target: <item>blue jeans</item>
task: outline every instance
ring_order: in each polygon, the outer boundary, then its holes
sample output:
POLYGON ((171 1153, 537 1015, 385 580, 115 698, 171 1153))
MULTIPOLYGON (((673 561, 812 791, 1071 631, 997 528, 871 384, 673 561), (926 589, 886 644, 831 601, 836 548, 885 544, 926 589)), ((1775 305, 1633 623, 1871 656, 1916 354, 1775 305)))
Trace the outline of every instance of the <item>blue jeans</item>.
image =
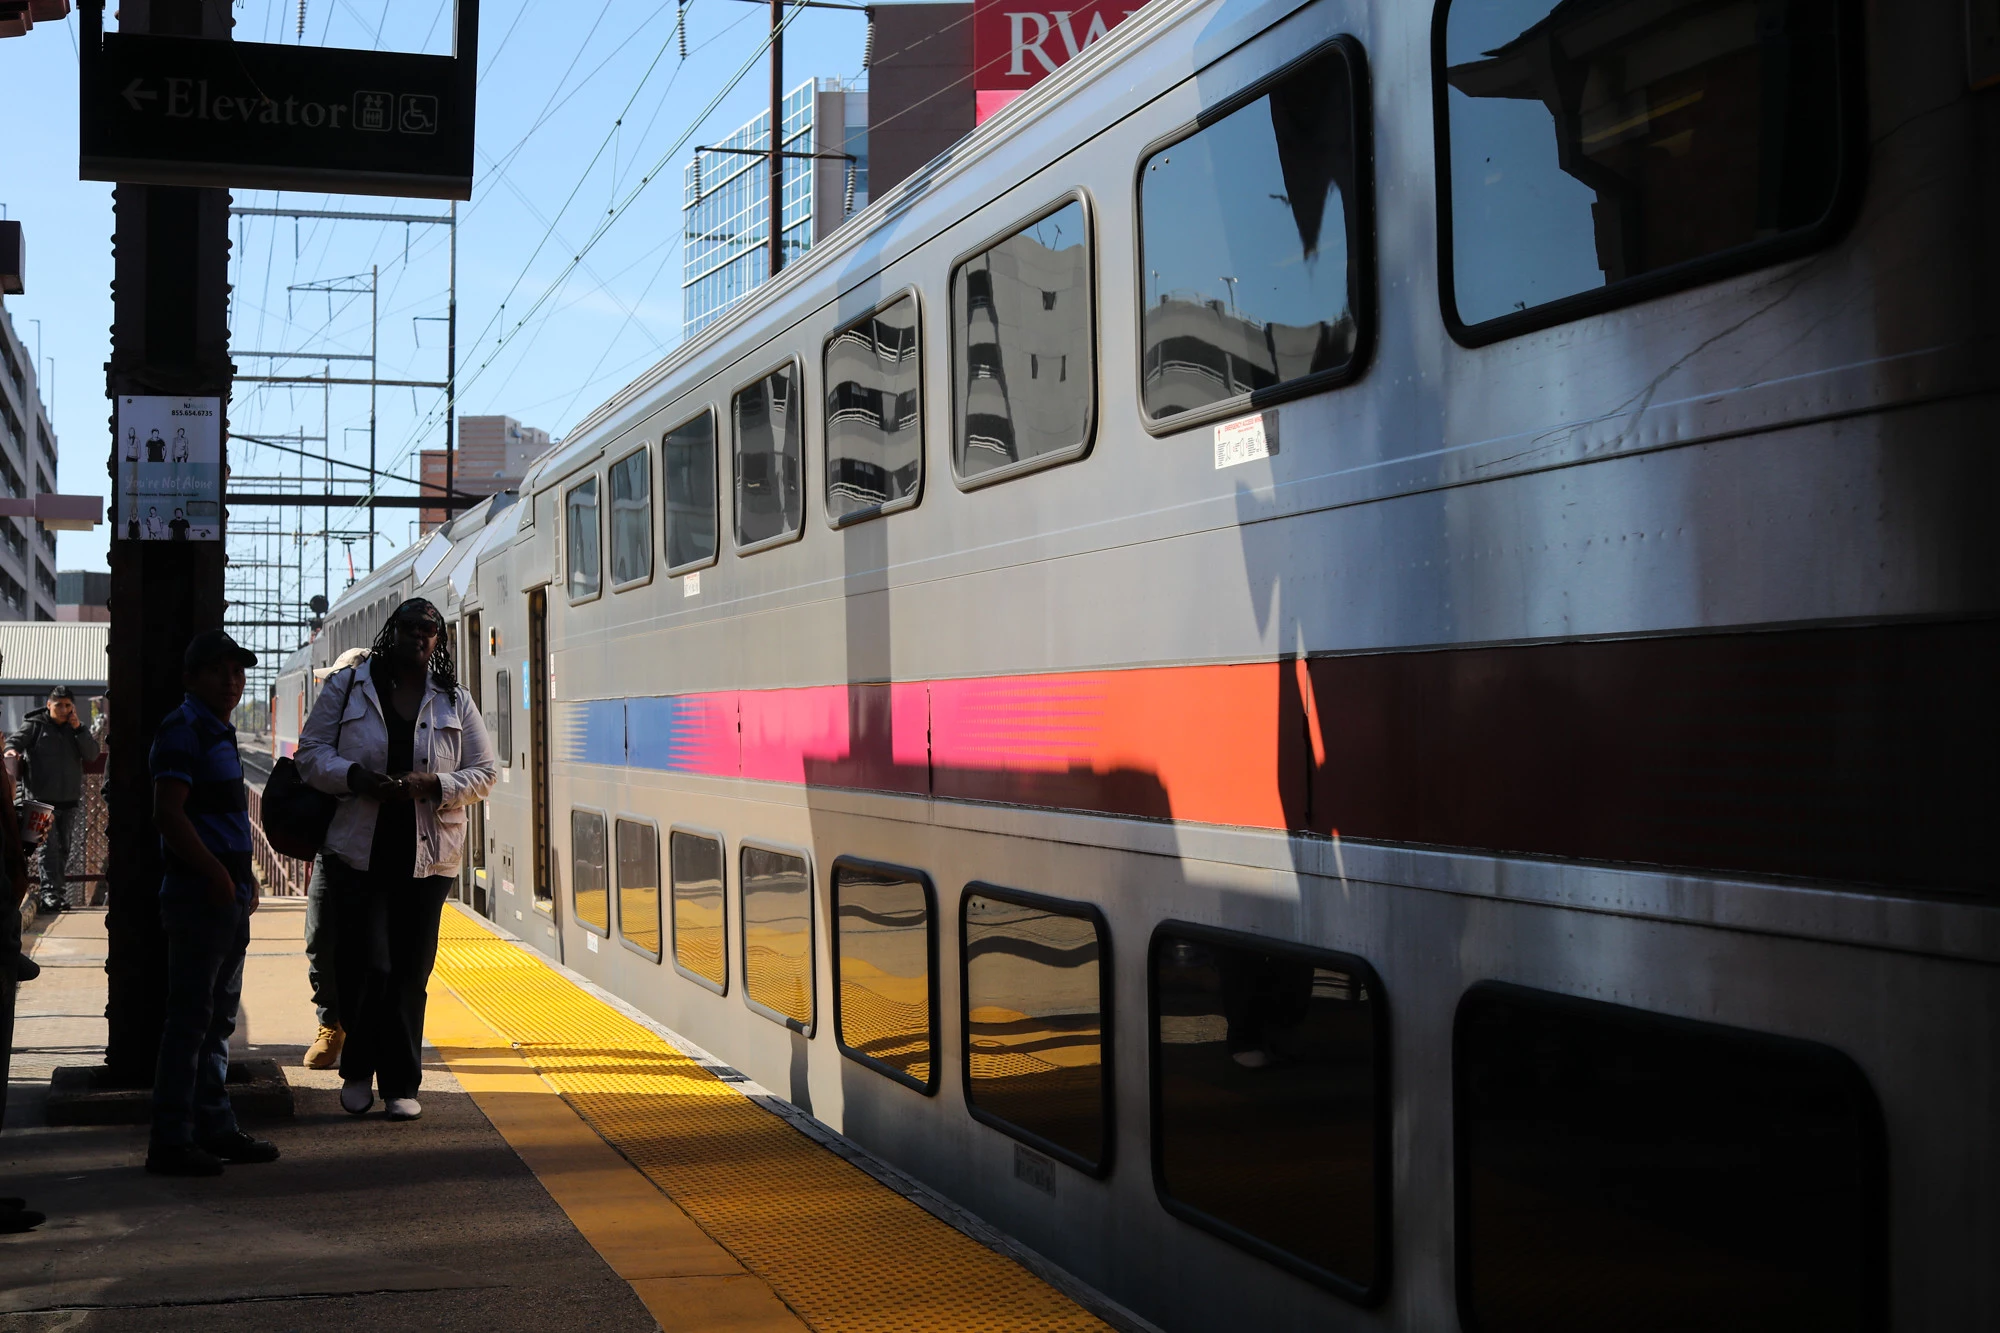
POLYGON ((249 931, 248 913, 235 903, 223 908, 204 902, 161 902, 161 913, 168 940, 168 995, 153 1092, 152 1143, 157 1146, 180 1146, 238 1129, 225 1087, 229 1040, 236 1026, 249 931))

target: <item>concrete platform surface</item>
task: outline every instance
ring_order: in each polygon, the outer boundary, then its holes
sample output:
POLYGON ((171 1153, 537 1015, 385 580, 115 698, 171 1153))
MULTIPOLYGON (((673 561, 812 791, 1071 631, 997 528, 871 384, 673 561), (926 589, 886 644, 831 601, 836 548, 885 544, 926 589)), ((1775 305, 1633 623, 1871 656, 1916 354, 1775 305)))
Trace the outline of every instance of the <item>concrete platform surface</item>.
POLYGON ((20 993, 5 1133, 0 1133, 0 1194, 24 1195, 51 1219, 33 1233, 0 1237, 0 1330, 345 1330, 357 1328, 654 1330, 659 1326, 631 1285, 607 1264, 432 1051, 427 1050, 423 1119, 407 1125, 345 1115, 337 1105, 338 1076, 299 1067, 315 1029, 302 952, 303 903, 268 898, 256 916, 235 1055, 278 1058, 295 1089, 296 1117, 255 1126, 285 1153, 274 1165, 230 1168, 219 1180, 169 1180, 144 1173, 145 1128, 136 1126, 47 1127, 41 1115, 51 1069, 102 1058, 105 942, 102 911, 76 911, 37 923, 31 950, 45 971, 20 993))

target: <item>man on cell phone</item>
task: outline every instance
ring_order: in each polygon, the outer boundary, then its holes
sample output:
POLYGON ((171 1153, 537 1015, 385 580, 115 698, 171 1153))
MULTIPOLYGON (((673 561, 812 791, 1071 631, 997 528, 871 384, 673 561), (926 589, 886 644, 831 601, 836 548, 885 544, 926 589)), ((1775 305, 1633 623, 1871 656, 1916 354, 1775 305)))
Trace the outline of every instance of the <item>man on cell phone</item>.
POLYGON ((49 692, 45 707, 31 711, 5 744, 4 762, 9 775, 15 778, 22 798, 40 801, 54 808, 53 819, 38 854, 41 911, 52 912, 66 908, 66 872, 84 785, 84 768, 99 756, 99 741, 80 724, 70 687, 58 685, 49 692))

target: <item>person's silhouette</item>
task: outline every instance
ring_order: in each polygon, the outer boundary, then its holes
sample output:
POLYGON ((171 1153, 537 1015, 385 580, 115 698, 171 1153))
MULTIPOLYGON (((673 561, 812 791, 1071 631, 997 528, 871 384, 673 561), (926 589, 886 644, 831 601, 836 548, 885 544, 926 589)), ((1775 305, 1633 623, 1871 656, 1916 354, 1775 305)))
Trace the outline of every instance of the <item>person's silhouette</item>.
POLYGON ((189 522, 185 517, 182 509, 177 507, 174 511, 174 516, 168 525, 170 532, 171 540, 180 541, 188 541, 189 522))
POLYGON ((150 432, 146 445, 147 462, 158 463, 166 461, 165 451, 167 444, 156 427, 150 432))
POLYGON ((135 428, 128 428, 126 438, 125 450, 123 455, 124 461, 136 463, 139 459, 139 447, 135 428))
POLYGON ((172 448, 172 461, 179 463, 189 462, 189 447, 184 428, 177 429, 172 448))
POLYGON ((149 507, 146 523, 146 537, 150 540, 159 540, 162 536, 157 507, 149 507))

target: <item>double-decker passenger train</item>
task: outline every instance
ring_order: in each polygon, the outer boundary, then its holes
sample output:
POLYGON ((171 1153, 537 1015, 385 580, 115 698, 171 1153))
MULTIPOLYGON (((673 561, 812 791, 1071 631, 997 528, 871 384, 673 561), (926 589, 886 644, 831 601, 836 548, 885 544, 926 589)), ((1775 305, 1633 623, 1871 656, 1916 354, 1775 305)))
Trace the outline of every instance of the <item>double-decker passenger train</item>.
POLYGON ((440 605, 504 768, 472 822, 466 899, 476 910, 1164 1329, 1973 1329, 2000 1325, 2000 880, 1994 857, 2000 569, 1995 553, 2000 98, 1979 5, 1808 0, 1155 0, 589 415, 525 479, 352 588, 281 686, 293 735, 310 677, 415 590, 440 605))

